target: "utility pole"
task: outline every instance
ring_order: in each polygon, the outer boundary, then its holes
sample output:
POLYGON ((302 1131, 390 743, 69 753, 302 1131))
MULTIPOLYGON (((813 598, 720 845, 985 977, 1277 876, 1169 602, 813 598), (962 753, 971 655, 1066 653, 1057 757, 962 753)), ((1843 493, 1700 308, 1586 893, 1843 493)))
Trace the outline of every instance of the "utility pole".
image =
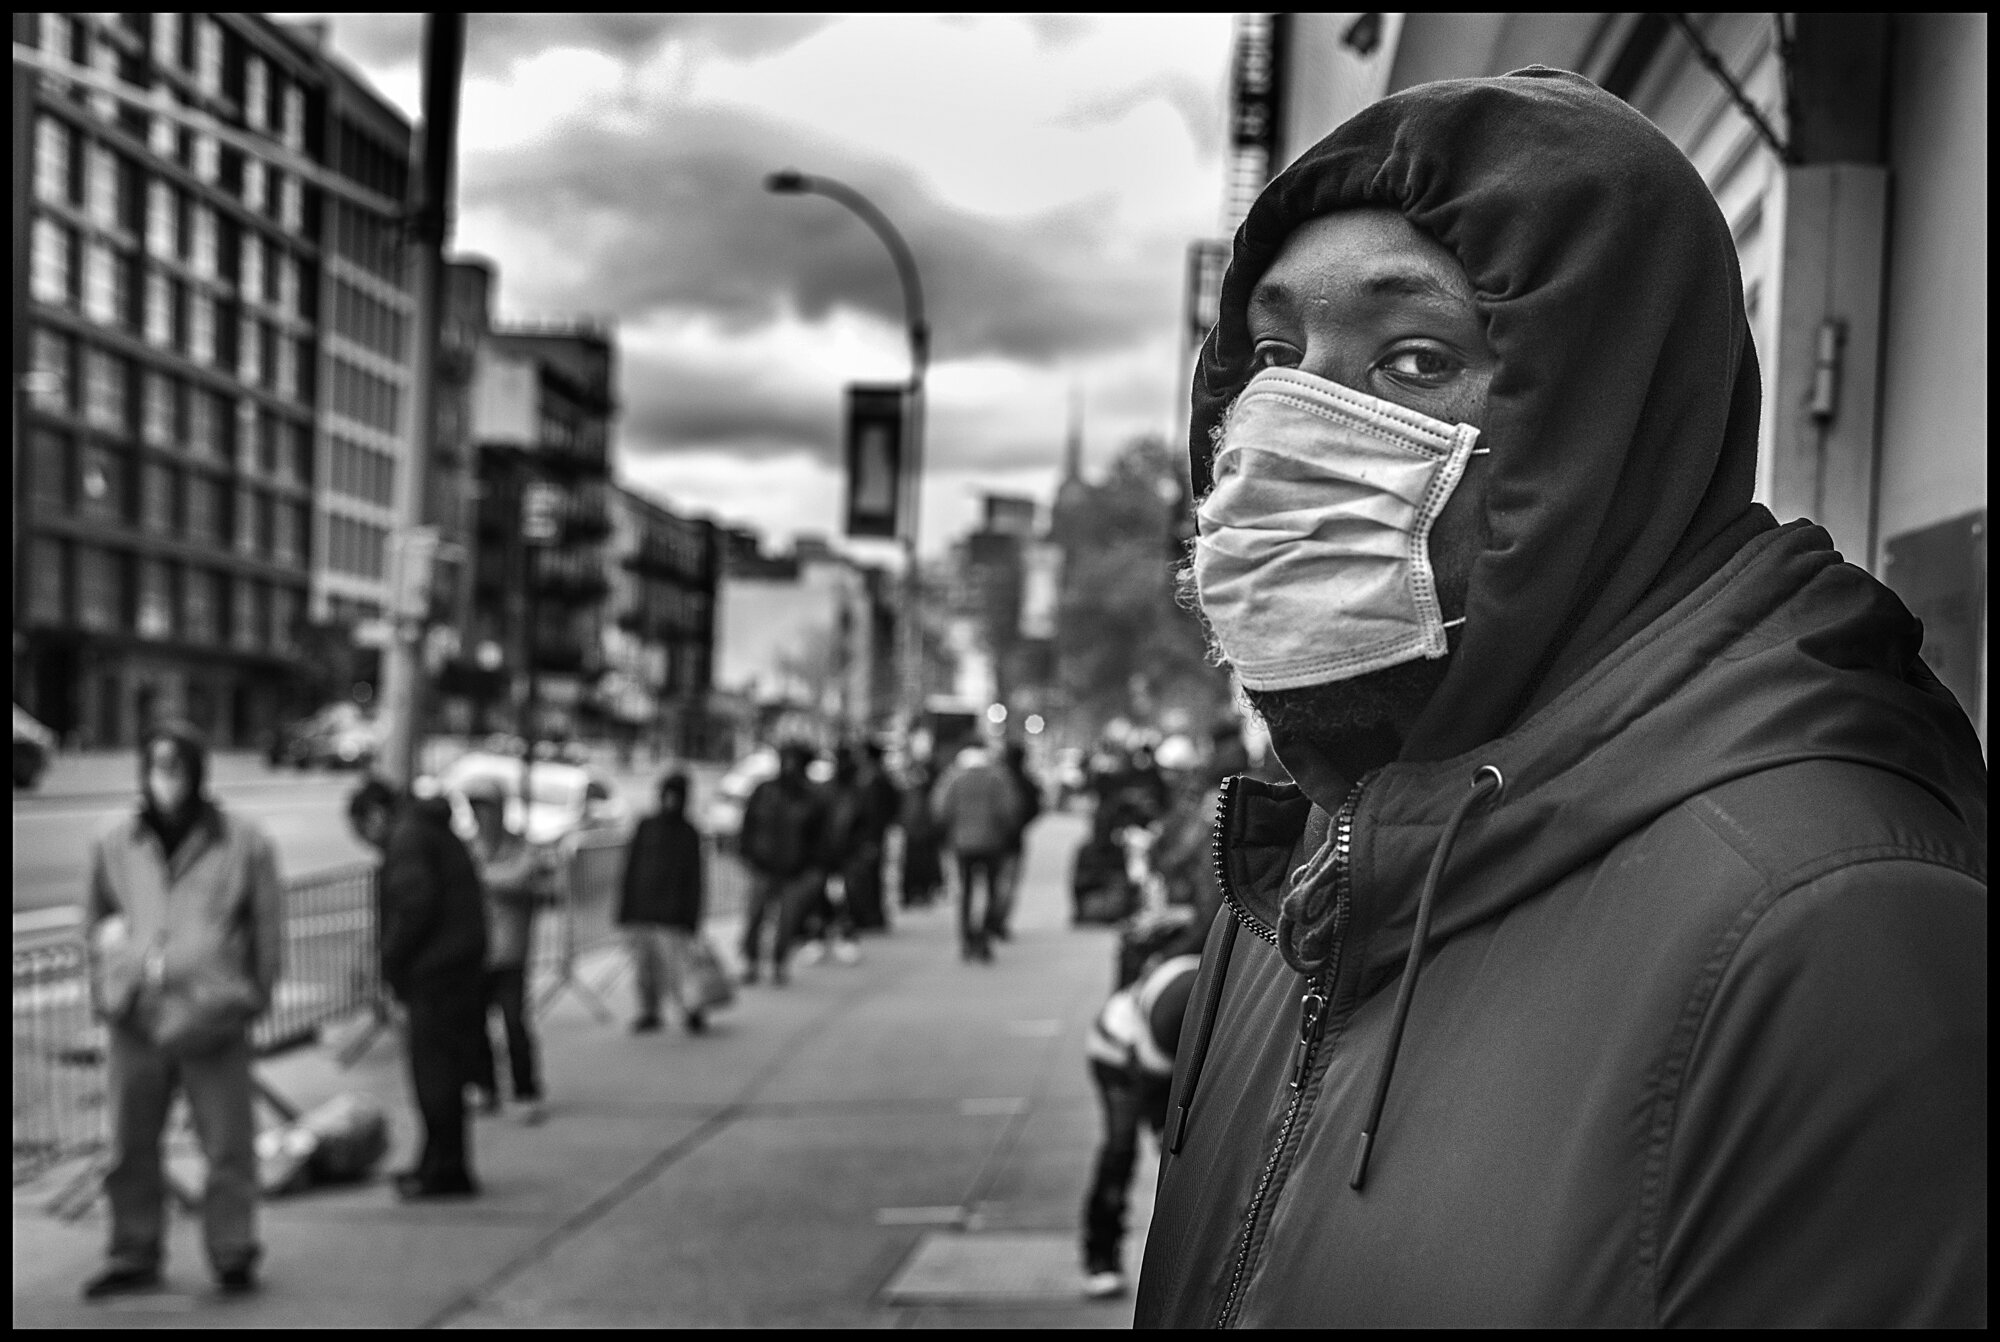
POLYGON ((398 506, 399 579, 392 597, 392 637, 383 661, 383 712, 388 731, 378 765, 390 782, 407 789, 416 774, 425 670, 421 661, 430 583, 416 568, 432 564, 434 547, 417 542, 423 524, 425 490, 435 456, 437 360, 444 275, 444 248, 449 235, 465 15, 433 12, 426 19, 423 77, 423 122, 420 171, 414 176, 407 237, 415 300, 410 434, 412 443, 398 506))

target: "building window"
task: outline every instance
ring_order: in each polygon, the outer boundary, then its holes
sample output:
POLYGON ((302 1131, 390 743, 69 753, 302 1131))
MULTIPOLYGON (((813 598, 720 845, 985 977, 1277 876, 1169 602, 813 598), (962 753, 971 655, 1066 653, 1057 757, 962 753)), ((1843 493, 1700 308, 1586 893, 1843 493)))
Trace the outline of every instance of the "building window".
POLYGON ((75 344, 67 337, 38 327, 34 330, 31 347, 32 362, 28 389, 34 405, 42 410, 69 414, 74 408, 75 380, 72 365, 75 344))
POLYGON ((121 219, 119 192, 120 178, 118 161, 112 151, 99 144, 91 143, 86 150, 85 211, 88 218, 99 227, 110 229, 118 227, 121 219))
POLYGON ((184 489, 185 514, 184 519, 186 538, 206 544, 221 543, 226 539, 219 534, 222 522, 222 504, 221 485, 211 477, 197 473, 189 476, 184 489))
POLYGON ((282 114, 279 129, 284 145, 296 151, 303 149, 305 111, 303 91, 297 86, 288 84, 283 91, 282 102, 282 114))
POLYGON ((69 607, 64 590, 64 552, 60 542, 50 538, 36 538, 30 542, 27 588, 27 616, 30 621, 42 623, 64 623, 69 617, 69 607))
POLYGON ((203 132, 196 132, 193 142, 192 169, 199 180, 210 184, 219 180, 221 169, 221 144, 214 135, 203 132))
POLYGON ((291 479, 296 483, 307 486, 313 484, 313 456, 312 431, 307 425, 293 423, 287 426, 290 447, 286 455, 291 479))
POLYGON ((174 327, 174 295, 172 282, 164 273, 149 269, 146 274, 143 323, 143 334, 147 343, 162 348, 169 348, 173 345, 174 327))
MULTIPOLYGON (((119 76, 119 53, 117 48, 101 37, 96 37, 92 43, 89 65, 94 73, 115 79, 119 76)), ((118 101, 112 93, 94 90, 90 93, 89 102, 92 114, 101 120, 110 121, 117 115, 118 101)))
POLYGON ((242 189, 242 199, 245 206, 252 211, 260 213, 266 209, 268 200, 266 168, 262 160, 252 157, 246 157, 243 170, 242 189))
POLYGON ((301 181, 295 176, 287 174, 283 177, 278 193, 280 222, 287 230, 298 231, 303 227, 303 198, 301 181))
POLYGON ((178 142, 178 129, 174 120, 167 115, 155 114, 150 119, 147 132, 147 148, 158 158, 169 161, 173 160, 178 142))
POLYGON ((85 395, 84 408, 86 421, 94 427, 122 434, 128 425, 126 405, 128 374, 126 361, 105 351, 86 347, 83 370, 85 395))
POLYGON ((38 508, 48 508, 58 511, 67 511, 69 504, 70 440, 68 435, 37 427, 31 434, 28 487, 30 500, 38 508))
POLYGON ((35 301, 51 306, 68 306, 71 300, 71 276, 74 265, 74 237, 69 229, 49 219, 37 217, 32 230, 31 293, 35 301))
POLYGON ((240 319, 238 345, 238 370, 240 379, 247 384, 254 386, 261 385, 264 379, 262 324, 255 318, 246 315, 240 319))
POLYGON ((127 517, 128 463, 124 453, 87 441, 82 448, 77 511, 83 516, 103 521, 122 521, 127 517))
POLYGON ((177 260, 179 256, 180 225, 178 195, 166 182, 154 181, 148 185, 145 235, 147 252, 154 257, 165 260, 177 260))
POLYGON ((270 494, 258 490, 254 498, 255 532, 255 547, 257 552, 267 557, 275 557, 278 505, 270 494))
POLYGON ((189 262, 195 273, 203 278, 213 279, 219 276, 219 251, 217 218, 212 208, 200 202, 191 202, 189 208, 190 238, 190 251, 189 262))
POLYGON ((244 75, 244 119, 251 128, 261 130, 266 126, 269 95, 268 69, 260 57, 250 54, 245 56, 244 75))
POLYGON ((195 456, 211 459, 227 459, 224 417, 215 394, 199 387, 188 387, 187 394, 188 447, 195 456))
POLYGON ((276 651, 289 652, 294 650, 302 596, 297 590, 289 588, 275 588, 272 594, 270 644, 276 651))
POLYGON ((275 347, 276 361, 274 389, 277 394, 288 399, 303 399, 300 376, 301 342, 282 334, 277 337, 275 347))
POLYGON ((193 17, 195 40, 195 72, 197 85, 203 93, 212 97, 220 95, 222 88, 223 45, 221 28, 215 20, 204 17, 193 17))
POLYGON ((144 376, 142 406, 142 439, 147 445, 165 448, 178 447, 177 381, 162 373, 148 370, 144 376))
POLYGON ((302 563, 306 512, 304 505, 280 502, 276 507, 274 533, 272 539, 271 556, 275 561, 286 564, 302 563))
POLYGON ((45 13, 40 15, 41 33, 41 49, 46 53, 63 60, 73 59, 75 34, 73 22, 66 13, 45 13))
POLYGON ((239 256, 239 274, 238 287, 240 296, 244 301, 256 303, 263 300, 266 282, 265 273, 265 252, 259 235, 246 229, 241 238, 239 256))
POLYGON ((180 68, 182 64, 182 42, 181 13, 156 13, 152 15, 151 53, 153 61, 171 68, 180 68))
POLYGON ((143 467, 141 521, 144 529, 156 535, 169 536, 176 533, 178 473, 174 467, 160 462, 149 462, 143 467))
POLYGON ((301 295, 301 272, 299 260, 289 253, 280 256, 274 268, 276 275, 276 300, 279 308, 288 315, 297 316, 302 314, 301 295))
POLYGON ((247 487, 238 490, 236 495, 235 522, 235 547, 238 552, 247 555, 255 554, 258 550, 256 528, 255 491, 247 487))
POLYGON ((124 626, 126 570, 125 556, 94 546, 79 546, 76 551, 76 622, 85 629, 111 632, 124 626))
POLYGON ((140 638, 163 639, 171 637, 173 632, 173 610, 171 574, 165 561, 152 558, 140 559, 136 612, 136 632, 140 638))
POLYGON ((85 245, 83 285, 83 307, 87 316, 100 324, 117 325, 125 307, 123 268, 109 245, 93 238, 85 245))
POLYGON ((43 114, 36 119, 35 186, 37 198, 45 202, 68 207, 73 202, 73 180, 71 162, 74 139, 65 123, 43 114))
POLYGON ((205 293, 195 289, 188 296, 188 354, 201 364, 212 364, 216 357, 216 316, 214 299, 205 293))
POLYGON ((214 645, 219 639, 219 607, 217 591, 222 576, 206 569, 191 567, 185 571, 182 609, 184 638, 191 643, 214 645))

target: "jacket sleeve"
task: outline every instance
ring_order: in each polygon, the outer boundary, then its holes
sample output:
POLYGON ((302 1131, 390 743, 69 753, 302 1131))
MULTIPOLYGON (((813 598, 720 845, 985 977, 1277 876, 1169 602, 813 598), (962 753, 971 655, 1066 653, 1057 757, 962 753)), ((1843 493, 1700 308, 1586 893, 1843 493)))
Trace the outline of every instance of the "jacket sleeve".
POLYGON ((285 937, 285 894, 273 844, 267 835, 257 832, 250 845, 248 914, 250 921, 251 974, 268 1008, 282 974, 285 937))
POLYGON ((1901 1328, 1986 1326, 1986 889, 1983 881, 1929 863, 1901 860, 1846 867, 1797 887, 1746 914, 1717 952, 1682 1017, 1650 1123, 1648 1172, 1640 1203, 1642 1269, 1651 1250, 1660 1323, 1670 1326, 1901 1328))
POLYGON ((112 888, 103 839, 92 843, 88 881, 85 892, 83 925, 86 965, 92 1005, 100 1020, 121 1016, 138 984, 142 951, 132 943, 129 926, 123 939, 116 945, 104 945, 99 930, 109 918, 126 916, 112 888))
POLYGON ((439 926, 442 914, 441 874, 436 870, 435 859, 418 825, 399 825, 387 849, 383 869, 383 924, 381 936, 382 979, 393 987, 402 985, 419 954, 439 926))

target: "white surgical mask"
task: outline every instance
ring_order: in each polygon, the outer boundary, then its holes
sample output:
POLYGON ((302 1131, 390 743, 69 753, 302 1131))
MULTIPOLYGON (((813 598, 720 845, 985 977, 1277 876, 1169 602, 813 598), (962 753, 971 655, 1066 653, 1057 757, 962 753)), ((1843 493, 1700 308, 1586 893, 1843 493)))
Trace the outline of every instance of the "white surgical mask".
POLYGON ((1279 690, 1346 680, 1404 662, 1445 656, 1448 646, 1427 547, 1430 531, 1461 478, 1479 435, 1473 425, 1450 425, 1297 369, 1266 369, 1252 378, 1230 412, 1214 463, 1215 486, 1199 505, 1194 567, 1204 613, 1245 688, 1279 690))

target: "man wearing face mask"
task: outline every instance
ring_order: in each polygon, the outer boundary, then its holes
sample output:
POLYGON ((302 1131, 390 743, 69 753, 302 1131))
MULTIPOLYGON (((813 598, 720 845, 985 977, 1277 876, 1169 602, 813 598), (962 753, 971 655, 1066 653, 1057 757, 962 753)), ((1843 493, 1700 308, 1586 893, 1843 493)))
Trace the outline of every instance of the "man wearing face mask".
POLYGON ((1200 525, 1191 576, 1219 655, 1233 667, 1296 784, 1230 780, 1215 818, 1222 894, 1181 1044, 1136 1315, 1140 1326, 1982 1326, 1985 1320, 1985 763, 1966 714, 1922 662, 1918 621, 1809 520, 1780 525, 1752 499, 1760 391, 1731 234, 1696 170, 1649 121, 1579 76, 1538 68, 1499 78, 1426 84, 1369 106, 1273 180, 1245 218, 1194 382, 1191 458, 1200 525))
POLYGON ((140 813, 108 830, 95 844, 84 913, 93 1005, 106 1024, 112 1160, 104 1181, 111 1212, 108 1263, 82 1290, 86 1300, 151 1289, 159 1284, 167 1225, 162 1139, 175 1092, 185 1094, 208 1169, 200 1214, 209 1264, 224 1294, 241 1294, 255 1287, 257 1170, 249 1030, 268 1005, 281 968, 283 893, 272 843, 256 824, 221 811, 204 793, 208 753, 200 735, 185 723, 169 722, 147 731, 140 753, 140 813))

